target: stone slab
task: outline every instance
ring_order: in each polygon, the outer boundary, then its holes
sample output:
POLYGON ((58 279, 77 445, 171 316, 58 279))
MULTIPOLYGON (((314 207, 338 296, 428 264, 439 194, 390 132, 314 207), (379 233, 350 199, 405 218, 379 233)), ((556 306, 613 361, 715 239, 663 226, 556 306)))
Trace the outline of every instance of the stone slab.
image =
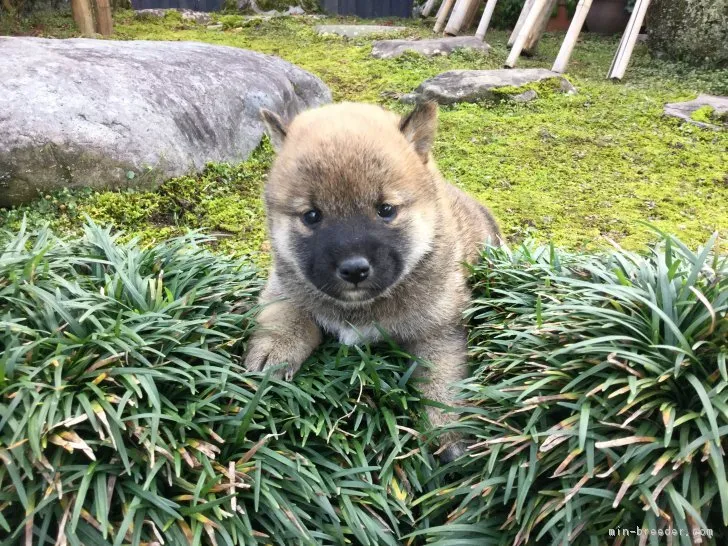
POLYGON ((707 123, 692 119, 692 114, 697 110, 703 107, 708 106, 712 107, 717 115, 722 116, 728 116, 728 97, 700 94, 695 100, 683 102, 666 104, 664 108, 665 115, 678 118, 695 125, 703 128, 716 130, 725 129, 728 124, 721 126, 717 124, 707 123))
MULTIPOLYGON (((496 91, 502 88, 518 88, 529 84, 551 79, 559 79, 561 91, 565 93, 575 93, 576 89, 564 76, 546 69, 535 69, 463 70, 455 70, 442 73, 423 82, 413 93, 403 96, 400 100, 404 102, 416 102, 424 100, 433 100, 441 104, 451 104, 461 102, 476 102, 501 99, 502 95, 496 91)), ((514 97, 524 98, 522 93, 513 93, 514 97)), ((529 101, 536 97, 532 94, 528 94, 529 101)))
POLYGON ((397 26, 375 25, 319 25, 315 27, 316 32, 321 35, 332 34, 350 38, 360 37, 400 32, 407 30, 407 27, 397 26))
POLYGON ((409 51, 415 52, 425 56, 448 55, 454 51, 465 48, 477 50, 486 53, 490 50, 490 46, 477 38, 473 36, 462 36, 460 37, 448 37, 432 39, 418 40, 382 40, 374 42, 372 50, 372 56, 376 58, 385 59, 398 57, 409 51))

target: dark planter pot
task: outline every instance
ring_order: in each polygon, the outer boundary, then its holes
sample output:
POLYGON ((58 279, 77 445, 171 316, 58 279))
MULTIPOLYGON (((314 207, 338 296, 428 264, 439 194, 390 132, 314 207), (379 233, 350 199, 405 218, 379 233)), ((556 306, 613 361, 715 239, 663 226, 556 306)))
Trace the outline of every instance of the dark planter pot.
POLYGON ((546 30, 550 32, 555 31, 563 31, 568 30, 571 22, 571 17, 568 12, 567 6, 564 2, 560 2, 557 8, 556 13, 549 21, 547 25, 546 30))
POLYGON ((608 35, 624 32, 630 16, 625 9, 626 4, 625 0, 594 0, 586 19, 586 24, 589 31, 599 34, 608 35))

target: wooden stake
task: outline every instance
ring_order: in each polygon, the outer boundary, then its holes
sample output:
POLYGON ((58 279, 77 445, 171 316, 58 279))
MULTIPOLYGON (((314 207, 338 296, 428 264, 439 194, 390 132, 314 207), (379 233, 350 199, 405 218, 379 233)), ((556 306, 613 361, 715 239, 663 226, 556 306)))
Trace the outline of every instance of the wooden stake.
POLYGON ((479 0, 456 0, 456 2, 449 20, 444 32, 446 34, 456 36, 465 25, 469 16, 476 10, 479 0))
POLYGON ((464 25, 462 30, 467 30, 471 28, 475 20, 479 8, 482 0, 475 0, 471 5, 470 9, 467 13, 464 25))
POLYGON ((434 8, 434 7, 437 2, 437 0, 427 0, 427 1, 422 11, 422 17, 428 17, 434 8))
POLYGON ((89 0, 71 0, 72 13, 75 22, 82 35, 89 36, 94 33, 94 24, 93 17, 89 0))
POLYGON ((453 6, 455 0, 443 0, 442 5, 438 14, 436 22, 433 28, 434 33, 439 33, 443 28, 453 6))
POLYGON ((497 2, 497 0, 488 0, 486 5, 481 19, 475 35, 478 38, 483 42, 494 12, 497 2))
POLYGON ((592 5, 592 0, 581 0, 577 6, 571 23, 557 57, 551 71, 561 73, 565 72, 574 48, 584 24, 587 15, 592 5))
POLYGON ((526 0, 523 7, 516 24, 511 34, 507 43, 507 46, 510 47, 514 44, 519 33, 525 21, 533 6, 535 0, 526 0))
POLYGON ((650 2, 650 0, 637 0, 632 13, 609 72, 608 78, 621 80, 623 78, 630 60, 650 2))
POLYGON ((523 47, 524 52, 533 53, 537 45, 545 31, 554 9, 559 1, 557 0, 547 0, 543 7, 535 24, 532 30, 527 37, 523 47))
POLYGON ((113 23, 111 7, 109 0, 95 0, 97 17, 97 29, 98 33, 104 36, 110 36, 113 32, 113 23))
POLYGON ((505 63, 505 67, 510 68, 514 67, 522 51, 527 40, 540 18, 543 9, 548 0, 534 0, 533 5, 512 47, 509 55, 505 63))

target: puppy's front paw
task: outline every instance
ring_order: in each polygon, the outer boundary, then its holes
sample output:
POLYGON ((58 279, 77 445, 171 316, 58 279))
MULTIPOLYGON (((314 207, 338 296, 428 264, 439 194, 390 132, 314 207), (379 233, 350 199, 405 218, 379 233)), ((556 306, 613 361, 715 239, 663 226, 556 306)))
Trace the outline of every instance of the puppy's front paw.
POLYGON ((248 350, 245 361, 245 367, 250 371, 256 372, 284 364, 286 364, 272 373, 273 377, 282 378, 288 381, 292 379, 311 352, 311 347, 296 337, 277 334, 259 334, 253 336, 249 343, 248 350))

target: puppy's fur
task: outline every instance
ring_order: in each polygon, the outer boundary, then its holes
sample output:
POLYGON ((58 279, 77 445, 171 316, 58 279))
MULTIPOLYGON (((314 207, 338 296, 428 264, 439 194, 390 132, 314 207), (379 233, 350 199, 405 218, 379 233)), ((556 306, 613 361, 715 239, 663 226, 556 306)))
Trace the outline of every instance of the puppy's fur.
MULTIPOLYGON (((420 104, 405 119, 373 105, 346 103, 321 107, 298 115, 288 127, 273 113, 262 111, 271 141, 279 151, 264 192, 274 265, 261 299, 264 306, 258 318, 259 328, 251 338, 245 364, 251 371, 286 363, 282 376, 290 380, 321 340, 324 329, 348 344, 377 340, 380 327, 411 353, 431 365, 417 368, 429 379, 422 387, 426 398, 450 405, 454 402, 452 385, 466 376, 466 335, 460 319, 469 299, 464 263, 474 261, 483 242, 499 243, 500 235, 495 220, 486 208, 442 179, 430 154, 437 123, 437 106, 433 103, 420 104), (352 257, 369 265, 368 277, 355 284, 342 278, 343 264, 352 257)), ((429 407, 430 421, 437 426, 449 420, 446 414, 429 407)))

